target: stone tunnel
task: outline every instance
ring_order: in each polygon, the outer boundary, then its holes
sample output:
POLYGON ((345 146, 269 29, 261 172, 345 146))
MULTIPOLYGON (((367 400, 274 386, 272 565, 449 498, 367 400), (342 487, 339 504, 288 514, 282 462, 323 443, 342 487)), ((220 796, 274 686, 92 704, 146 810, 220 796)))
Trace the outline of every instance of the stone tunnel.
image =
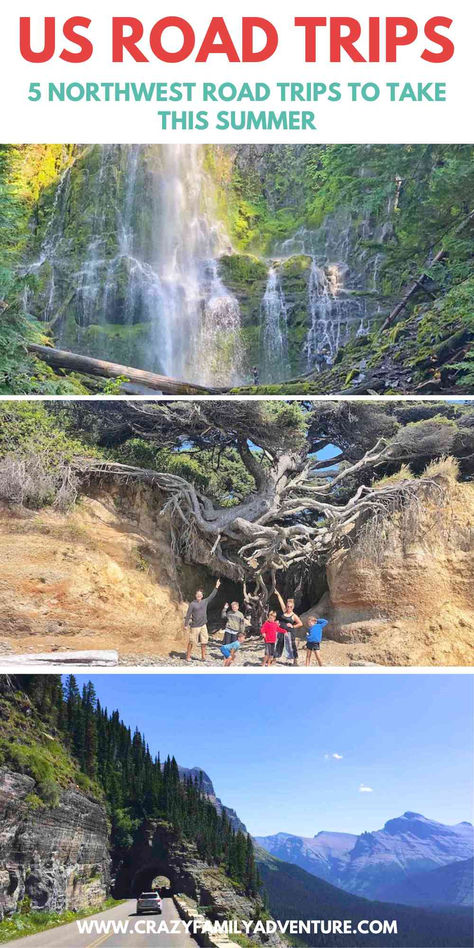
POLYGON ((113 891, 114 898, 135 898, 143 891, 151 891, 155 888, 160 890, 161 894, 167 896, 179 892, 187 894, 193 898, 197 897, 196 886, 193 876, 183 868, 183 855, 180 851, 180 844, 173 829, 168 824, 151 821, 143 821, 132 846, 120 861, 116 869, 113 891))

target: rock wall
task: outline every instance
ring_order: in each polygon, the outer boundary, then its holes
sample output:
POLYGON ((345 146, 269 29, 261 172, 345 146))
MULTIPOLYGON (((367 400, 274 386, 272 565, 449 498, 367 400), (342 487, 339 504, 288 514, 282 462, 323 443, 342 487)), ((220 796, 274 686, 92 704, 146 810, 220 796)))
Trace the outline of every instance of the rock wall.
POLYGON ((34 807, 29 799, 35 788, 35 782, 31 777, 0 768, 0 917, 14 913, 25 896, 30 900, 32 908, 53 911, 76 910, 103 902, 107 894, 109 877, 108 827, 104 808, 76 789, 62 790, 58 805, 53 807, 34 807))
POLYGON ((367 659, 385 664, 472 664, 474 660, 474 611, 472 597, 474 582, 474 487, 471 483, 453 484, 447 483, 443 502, 432 505, 427 501, 411 523, 409 515, 394 514, 384 525, 377 523, 376 534, 369 532, 348 549, 337 551, 327 565, 328 590, 315 608, 308 610, 306 616, 315 612, 330 618, 325 638, 350 645, 352 659, 367 659))

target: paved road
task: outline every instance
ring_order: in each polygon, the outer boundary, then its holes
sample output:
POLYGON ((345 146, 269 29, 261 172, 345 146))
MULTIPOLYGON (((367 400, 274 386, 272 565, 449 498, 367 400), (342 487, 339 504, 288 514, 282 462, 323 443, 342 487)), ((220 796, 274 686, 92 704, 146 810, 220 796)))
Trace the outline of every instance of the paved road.
POLYGON ((133 925, 139 921, 143 930, 147 921, 154 921, 158 927, 161 919, 167 922, 180 918, 171 898, 163 899, 163 915, 145 915, 139 917, 135 916, 136 900, 129 900, 117 907, 88 917, 87 922, 96 919, 102 922, 106 920, 128 920, 130 931, 126 934, 101 934, 97 932, 90 934, 79 934, 76 922, 23 938, 8 942, 17 948, 100 948, 148 948, 191 948, 198 943, 184 931, 174 934, 163 932, 159 934, 140 934, 133 931, 133 925))

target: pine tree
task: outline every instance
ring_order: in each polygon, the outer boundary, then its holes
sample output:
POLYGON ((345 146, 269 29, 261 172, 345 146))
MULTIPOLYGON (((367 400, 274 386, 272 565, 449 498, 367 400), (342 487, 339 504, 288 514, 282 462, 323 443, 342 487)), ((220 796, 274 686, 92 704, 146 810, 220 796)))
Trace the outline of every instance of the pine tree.
POLYGON ((18 676, 19 684, 46 723, 59 730, 84 773, 99 784, 104 793, 112 825, 112 843, 120 851, 125 852, 133 843, 134 834, 144 818, 163 819, 171 823, 176 831, 194 842, 201 858, 212 865, 222 866, 231 878, 240 884, 249 895, 257 896, 261 888, 251 837, 233 829, 225 813, 220 814, 204 794, 202 772, 198 778, 181 778, 176 758, 168 756, 162 766, 159 754, 153 759, 145 737, 136 728, 134 733, 121 721, 118 711, 108 714, 97 699, 93 683, 87 683, 80 694, 74 674, 69 676, 63 689, 59 676, 18 676))

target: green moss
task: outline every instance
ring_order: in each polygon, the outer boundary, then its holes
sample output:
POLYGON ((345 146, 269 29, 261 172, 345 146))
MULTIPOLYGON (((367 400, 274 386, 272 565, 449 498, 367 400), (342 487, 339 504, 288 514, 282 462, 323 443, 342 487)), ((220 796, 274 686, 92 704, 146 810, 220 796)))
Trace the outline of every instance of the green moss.
POLYGON ((219 270, 221 278, 226 286, 235 296, 239 303, 242 325, 244 329, 252 325, 257 325, 260 318, 261 301, 264 293, 268 275, 268 265, 251 254, 229 254, 221 257, 219 261, 219 270))
POLYGON ((35 793, 33 792, 28 794, 25 798, 25 804, 28 808, 28 810, 34 812, 38 810, 43 809, 46 807, 45 801, 35 793))
POLYGON ((133 325, 105 323, 100 325, 92 324, 86 327, 81 327, 76 324, 71 313, 63 328, 61 336, 61 345, 94 358, 100 358, 123 365, 131 365, 135 367, 146 366, 150 369, 150 332, 149 325, 141 323, 133 325))

